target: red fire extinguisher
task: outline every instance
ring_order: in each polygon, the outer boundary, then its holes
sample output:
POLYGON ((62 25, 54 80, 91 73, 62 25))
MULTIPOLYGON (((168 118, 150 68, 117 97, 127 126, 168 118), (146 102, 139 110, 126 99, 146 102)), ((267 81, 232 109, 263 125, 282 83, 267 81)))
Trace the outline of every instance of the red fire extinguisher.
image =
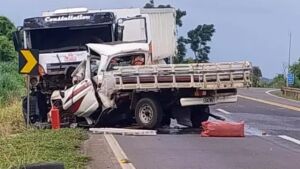
POLYGON ((51 110, 51 121, 52 129, 60 129, 60 118, 59 109, 57 107, 53 106, 51 110))

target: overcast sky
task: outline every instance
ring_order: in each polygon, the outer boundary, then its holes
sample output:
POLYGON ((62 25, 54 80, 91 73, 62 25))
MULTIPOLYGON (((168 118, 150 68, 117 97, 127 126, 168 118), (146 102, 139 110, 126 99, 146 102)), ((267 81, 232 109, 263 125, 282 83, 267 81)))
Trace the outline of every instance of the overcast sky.
MULTIPOLYGON (((292 44, 291 61, 294 62, 300 57, 300 48, 298 47, 300 42, 300 12, 299 8, 300 4, 300 0, 206 0, 155 0, 155 4, 170 4, 175 7, 187 11, 187 16, 183 18, 184 26, 179 29, 179 35, 186 36, 186 32, 200 24, 215 24, 216 32, 211 43, 212 50, 209 56, 212 61, 225 61, 248 60, 262 69, 263 76, 271 78, 277 74, 283 72, 283 64, 287 65, 288 56, 289 32, 292 32, 292 44)), ((0 15, 4 15, 11 19, 17 25, 21 25, 24 18, 37 16, 41 15, 42 11, 54 10, 59 8, 72 7, 86 7, 91 9, 141 7, 148 1, 144 0, 52 0, 7 0, 1 2, 0 11, 0 15)))

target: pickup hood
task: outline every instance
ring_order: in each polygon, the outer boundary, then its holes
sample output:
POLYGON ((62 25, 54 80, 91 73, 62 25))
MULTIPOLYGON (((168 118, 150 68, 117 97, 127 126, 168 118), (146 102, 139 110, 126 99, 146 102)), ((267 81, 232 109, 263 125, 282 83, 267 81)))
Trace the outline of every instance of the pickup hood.
POLYGON ((87 44, 87 46, 89 49, 94 51, 100 55, 111 56, 111 55, 115 55, 123 53, 140 51, 143 52, 149 52, 149 47, 147 43, 130 43, 112 44, 101 44, 89 43, 91 44, 87 44))

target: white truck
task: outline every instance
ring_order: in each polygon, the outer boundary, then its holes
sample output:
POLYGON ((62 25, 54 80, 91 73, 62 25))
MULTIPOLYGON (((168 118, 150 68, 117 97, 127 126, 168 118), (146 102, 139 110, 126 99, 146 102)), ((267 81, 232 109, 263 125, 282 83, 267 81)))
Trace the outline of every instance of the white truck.
POLYGON ((107 125, 107 123, 114 123, 126 120, 135 119, 139 126, 150 129, 158 127, 170 123, 170 118, 176 118, 179 123, 185 125, 195 127, 200 127, 201 122, 208 120, 209 116, 209 105, 221 103, 237 102, 237 88, 250 86, 250 79, 251 65, 248 61, 240 62, 213 63, 175 64, 153 64, 152 53, 147 43, 123 43, 112 44, 87 44, 89 53, 87 59, 82 62, 72 74, 74 86, 66 90, 60 90, 54 91, 51 97, 52 104, 60 109, 63 123, 70 123, 75 122, 78 117, 84 118, 88 125, 107 125))
MULTIPOLYGON (((30 86, 30 106, 29 114, 31 123, 47 121, 47 114, 51 108, 50 97, 54 90, 63 90, 72 87, 72 79, 71 74, 82 61, 87 59, 88 53, 86 46, 89 43, 103 43, 125 41, 133 42, 134 41, 147 43, 152 49, 152 60, 163 62, 163 59, 174 55, 176 48, 175 9, 141 9, 137 8, 119 9, 89 10, 85 8, 72 8, 68 9, 61 9, 53 11, 44 12, 41 17, 28 18, 24 20, 24 24, 14 34, 14 41, 17 52, 23 48, 39 50, 39 76, 30 76, 30 81, 28 85, 30 86)), ((27 96, 23 101, 23 112, 27 115, 27 96)))

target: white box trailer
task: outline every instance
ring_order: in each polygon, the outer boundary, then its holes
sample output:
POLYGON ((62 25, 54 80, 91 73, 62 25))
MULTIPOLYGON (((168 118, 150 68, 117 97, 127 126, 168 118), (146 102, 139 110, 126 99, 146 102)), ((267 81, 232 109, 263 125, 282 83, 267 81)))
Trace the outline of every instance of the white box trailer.
POLYGON ((141 9, 141 13, 144 14, 148 14, 150 21, 151 40, 152 44, 152 54, 153 60, 161 60, 175 55, 176 51, 177 42, 176 31, 176 12, 174 8, 156 8, 154 9, 141 9))

